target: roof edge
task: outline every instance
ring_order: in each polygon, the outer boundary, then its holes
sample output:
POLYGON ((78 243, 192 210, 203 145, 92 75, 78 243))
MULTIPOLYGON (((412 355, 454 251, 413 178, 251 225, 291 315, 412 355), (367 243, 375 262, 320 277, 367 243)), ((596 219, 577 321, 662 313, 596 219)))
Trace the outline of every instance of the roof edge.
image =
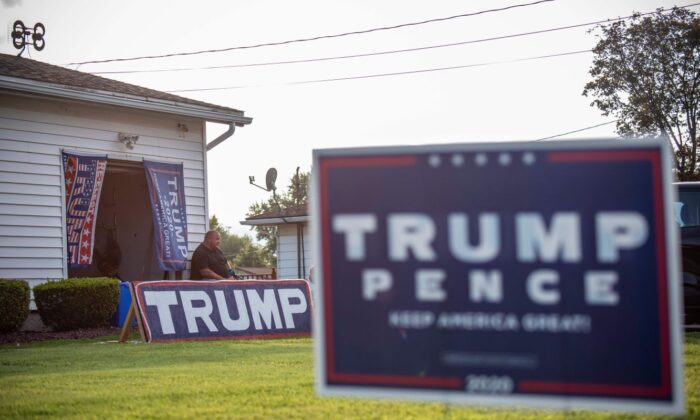
POLYGON ((45 95, 63 98, 124 107, 128 108, 159 112, 198 118, 212 122, 242 126, 252 123, 252 118, 244 116, 244 112, 227 112, 196 105, 176 102, 159 99, 100 90, 81 88, 7 76, 0 76, 0 89, 6 89, 45 95))
POLYGON ((239 222, 242 225, 254 226, 263 225, 277 225, 299 223, 309 222, 309 216, 291 216, 289 217, 276 217, 250 220, 246 220, 239 222))

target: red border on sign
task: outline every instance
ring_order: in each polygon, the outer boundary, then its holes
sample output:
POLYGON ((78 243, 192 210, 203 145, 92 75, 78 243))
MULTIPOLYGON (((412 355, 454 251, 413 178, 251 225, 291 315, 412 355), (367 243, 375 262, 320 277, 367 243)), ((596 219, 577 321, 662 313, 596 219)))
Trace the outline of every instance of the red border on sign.
MULTIPOLYGON (((575 162, 588 163, 637 161, 648 161, 652 166, 654 214, 657 255, 657 273, 659 294, 661 371, 662 379, 660 386, 656 387, 591 383, 580 383, 533 381, 520 381, 518 385, 519 391, 538 393, 544 392, 566 394, 609 394, 621 396, 636 396, 663 397, 671 395, 668 304, 666 246, 666 240, 663 219, 664 210, 661 177, 660 150, 612 150, 608 151, 582 151, 548 152, 547 157, 550 162, 571 163, 575 162)), ((330 264, 330 232, 328 212, 328 168, 349 167, 403 166, 416 165, 417 156, 381 156, 379 157, 325 157, 320 159, 320 193, 321 233, 324 246, 322 250, 323 268, 324 310, 326 362, 326 377, 329 382, 352 384, 366 384, 408 386, 420 386, 458 389, 463 387, 463 379, 454 377, 420 377, 410 376, 340 373, 335 371, 332 334, 330 264)))
POLYGON ((142 318, 146 322, 142 322, 147 342, 159 343, 168 342, 195 341, 245 340, 275 338, 308 337, 312 336, 310 332, 295 333, 277 333, 240 336, 212 337, 197 337, 173 339, 152 339, 149 325, 147 312, 141 309, 144 299, 142 285, 151 285, 156 284, 166 286, 181 286, 185 284, 191 284, 195 286, 204 284, 209 285, 225 284, 240 285, 271 284, 282 284, 303 285, 306 289, 307 301, 313 317, 314 308, 313 301, 308 283, 304 280, 194 280, 181 280, 177 281, 161 280, 157 281, 136 281, 132 282, 136 297, 136 306, 142 318))

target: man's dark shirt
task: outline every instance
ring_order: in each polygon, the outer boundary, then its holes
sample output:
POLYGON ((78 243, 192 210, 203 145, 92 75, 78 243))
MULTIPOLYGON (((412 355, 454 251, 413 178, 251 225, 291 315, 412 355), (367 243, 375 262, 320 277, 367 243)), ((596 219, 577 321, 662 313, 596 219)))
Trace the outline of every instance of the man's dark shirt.
POLYGON ((193 254, 191 265, 191 274, 190 278, 193 280, 201 280, 203 277, 199 270, 208 268, 220 276, 226 278, 229 276, 228 272, 227 261, 222 251, 218 247, 214 250, 210 250, 200 243, 193 254))

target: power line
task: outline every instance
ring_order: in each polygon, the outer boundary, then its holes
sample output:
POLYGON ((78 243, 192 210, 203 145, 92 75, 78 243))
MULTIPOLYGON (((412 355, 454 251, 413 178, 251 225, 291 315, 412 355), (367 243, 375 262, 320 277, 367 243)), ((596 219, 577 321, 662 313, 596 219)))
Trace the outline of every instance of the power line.
MULTIPOLYGON (((443 44, 403 49, 348 55, 335 56, 316 58, 292 60, 229 65, 164 69, 90 72, 93 74, 99 75, 108 74, 124 74, 147 73, 172 72, 208 70, 231 68, 254 67, 293 64, 348 59, 392 54, 412 52, 486 42, 514 38, 590 26, 610 22, 620 21, 629 19, 638 15, 630 15, 624 17, 616 18, 565 26, 533 31, 465 41, 443 44)), ((700 5, 700 2, 683 6, 679 6, 679 8, 686 8, 700 5)), ((659 11, 644 13, 637 16, 645 16, 658 13, 659 11)), ((661 9, 660 12, 665 12, 669 9, 661 9)))
MULTIPOLYGON (((483 67, 493 65, 520 62, 580 54, 589 53, 593 50, 580 50, 574 51, 533 57, 471 64, 465 65, 413 70, 400 72, 364 75, 312 80, 281 83, 273 85, 293 85, 310 84, 364 79, 414 74, 478 67, 483 67)), ((241 86, 235 86, 207 88, 172 90, 165 92, 173 93, 211 91, 241 89, 259 87, 264 87, 264 85, 245 85, 241 86)))
POLYGON ((580 132, 599 127, 607 125, 614 123, 615 123, 619 120, 612 120, 614 121, 610 121, 603 123, 587 127, 563 133, 557 134, 552 136, 541 138, 533 141, 542 141, 552 139, 566 135, 580 132))
POLYGON ((157 55, 98 60, 70 63, 66 65, 74 65, 93 64, 113 62, 172 57, 175 56, 183 56, 231 51, 235 50, 248 49, 271 46, 275 46, 334 38, 370 33, 426 24, 445 21, 484 14, 504 11, 512 9, 531 6, 543 3, 552 2, 556 0, 540 0, 529 3, 524 3, 498 8, 491 9, 439 18, 401 24, 390 26, 374 28, 329 35, 323 35, 319 36, 282 41, 244 46, 238 46, 219 49, 215 49, 157 55))

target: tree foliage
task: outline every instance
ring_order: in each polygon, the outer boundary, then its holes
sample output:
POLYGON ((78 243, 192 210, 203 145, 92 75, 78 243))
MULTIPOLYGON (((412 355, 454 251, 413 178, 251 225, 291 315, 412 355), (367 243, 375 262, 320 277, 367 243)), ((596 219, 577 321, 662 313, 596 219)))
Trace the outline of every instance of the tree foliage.
POLYGON ((250 236, 243 236, 244 240, 238 253, 233 260, 234 267, 276 267, 276 258, 272 255, 270 255, 264 247, 255 243, 250 236))
MULTIPOLYGON (((276 194, 265 201, 253 203, 250 207, 246 216, 250 217, 272 212, 278 212, 307 205, 308 201, 308 184, 310 176, 310 172, 300 172, 298 167, 296 172, 291 178, 288 186, 286 192, 276 194)), ((277 236, 276 227, 272 226, 254 226, 252 227, 256 232, 256 238, 264 243, 265 250, 271 255, 276 253, 277 245, 277 236)))
POLYGON ((698 100, 700 96, 700 20, 695 12, 680 8, 675 8, 664 14, 660 8, 654 15, 642 17, 637 13, 629 22, 622 20, 595 28, 600 31, 599 40, 593 51, 595 55, 593 64, 589 71, 593 79, 585 85, 583 95, 595 98, 591 104, 599 109, 604 116, 616 116, 618 134, 625 136, 656 137, 661 136, 668 139, 675 152, 675 171, 679 180, 699 179, 698 160, 698 100))
POLYGON ((221 236, 220 248, 229 261, 236 267, 238 266, 245 267, 275 267, 276 261, 273 254, 269 253, 264 247, 254 242, 252 238, 246 235, 242 236, 231 233, 229 227, 220 224, 216 215, 212 215, 209 224, 211 230, 217 230, 221 236))

